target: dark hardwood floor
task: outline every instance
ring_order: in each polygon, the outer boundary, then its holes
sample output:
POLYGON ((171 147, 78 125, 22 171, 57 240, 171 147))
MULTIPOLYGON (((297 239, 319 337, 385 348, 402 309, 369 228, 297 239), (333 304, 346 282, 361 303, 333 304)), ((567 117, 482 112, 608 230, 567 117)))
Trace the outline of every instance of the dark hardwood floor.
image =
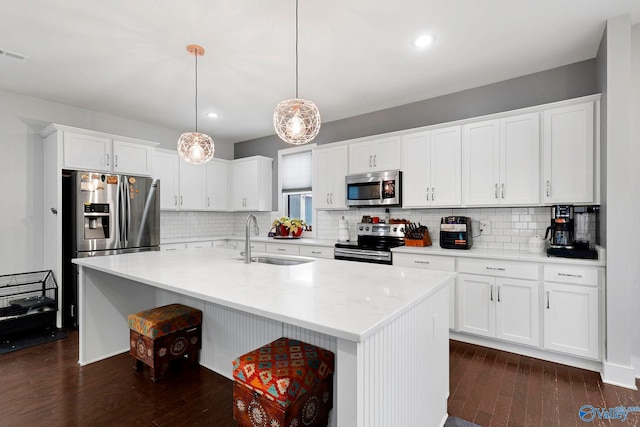
MULTIPOLYGON (((232 416, 232 389, 230 381, 202 367, 190 368, 185 364, 172 367, 161 382, 154 383, 149 380, 147 368, 141 375, 133 373, 131 356, 123 354, 83 367, 78 366, 78 332, 70 332, 69 338, 0 356, 0 426, 235 426, 232 416)), ((578 409, 586 403, 595 407, 640 406, 640 393, 602 383, 597 373, 582 370, 487 348, 451 341, 449 414, 486 426, 635 426, 640 425, 640 414, 632 413, 625 423, 596 420, 586 424, 578 418, 578 409)))

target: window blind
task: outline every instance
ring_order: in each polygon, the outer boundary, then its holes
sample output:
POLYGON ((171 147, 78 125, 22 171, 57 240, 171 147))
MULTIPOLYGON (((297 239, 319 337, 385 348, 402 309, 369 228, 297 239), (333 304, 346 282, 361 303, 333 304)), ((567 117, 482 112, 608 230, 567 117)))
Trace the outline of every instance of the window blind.
POLYGON ((308 191, 312 190, 312 150, 290 154, 282 156, 280 167, 281 169, 281 175, 282 191, 308 191))

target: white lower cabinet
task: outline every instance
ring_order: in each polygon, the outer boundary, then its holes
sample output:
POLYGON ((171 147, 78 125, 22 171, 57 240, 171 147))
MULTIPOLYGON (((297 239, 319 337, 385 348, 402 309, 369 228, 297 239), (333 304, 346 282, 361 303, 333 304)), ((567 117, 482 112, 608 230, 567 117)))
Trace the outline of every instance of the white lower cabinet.
POLYGON ((160 247, 161 251, 171 251, 182 250, 186 249, 186 243, 175 243, 171 244, 161 244, 160 247))
POLYGON ((186 244, 186 248, 189 249, 194 249, 211 248, 212 246, 212 241, 199 241, 197 242, 190 242, 186 244))
POLYGON ((544 281, 544 348, 587 358, 600 359, 600 327, 599 314, 600 310, 599 285, 600 270, 597 268, 545 266, 544 281))
POLYGON ((334 247, 318 246, 299 245, 299 255, 304 256, 318 258, 334 259, 334 247))
MULTIPOLYGON (((411 254, 393 253, 393 266, 399 266, 421 268, 426 269, 455 272, 455 258, 444 256, 433 256, 417 254, 411 254)), ((449 329, 456 329, 456 291, 455 280, 453 284, 449 289, 449 329)))
POLYGON ((527 264, 490 261, 460 260, 458 268, 459 274, 457 282, 457 297, 458 329, 463 332, 534 346, 539 346, 539 301, 538 268, 537 264, 527 264), (487 272, 484 274, 468 274, 479 272, 487 272), (519 277, 504 277, 516 274, 519 277))
POLYGON ((296 245, 287 244, 285 243, 281 244, 271 243, 266 243, 266 252, 269 253, 279 254, 294 255, 300 255, 300 247, 296 245))

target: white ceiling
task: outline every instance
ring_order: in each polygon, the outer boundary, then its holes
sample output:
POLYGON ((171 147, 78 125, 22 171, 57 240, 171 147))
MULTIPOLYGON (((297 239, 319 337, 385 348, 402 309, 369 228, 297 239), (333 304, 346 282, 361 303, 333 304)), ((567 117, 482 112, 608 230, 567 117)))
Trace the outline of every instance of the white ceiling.
MULTIPOLYGON (((273 134, 272 112, 279 100, 295 97, 295 0, 3 0, 0 4, 0 49, 27 56, 24 62, 0 55, 0 88, 53 101, 185 131, 194 131, 195 62, 185 46, 194 42, 205 47, 206 55, 198 59, 199 130, 210 134, 218 142, 235 142, 273 134), (221 116, 212 120, 203 114, 213 110, 221 116)), ((299 0, 299 96, 316 102, 324 123, 400 105, 592 58, 596 55, 607 19, 631 12, 633 24, 640 19, 640 1, 634 0, 299 0), (436 43, 423 51, 412 47, 412 39, 425 31, 436 36, 436 43)))

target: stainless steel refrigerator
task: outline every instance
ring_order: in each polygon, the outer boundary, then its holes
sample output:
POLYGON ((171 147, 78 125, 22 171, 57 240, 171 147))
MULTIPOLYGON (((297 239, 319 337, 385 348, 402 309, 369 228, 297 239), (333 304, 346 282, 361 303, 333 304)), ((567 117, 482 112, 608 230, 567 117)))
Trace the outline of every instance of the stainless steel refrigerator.
POLYGON ((159 250, 160 238, 160 182, 156 179, 144 177, 85 171, 63 171, 62 185, 63 189, 63 246, 62 319, 64 327, 77 327, 78 281, 77 266, 71 263, 71 259, 95 256, 112 255, 144 251, 159 250))

